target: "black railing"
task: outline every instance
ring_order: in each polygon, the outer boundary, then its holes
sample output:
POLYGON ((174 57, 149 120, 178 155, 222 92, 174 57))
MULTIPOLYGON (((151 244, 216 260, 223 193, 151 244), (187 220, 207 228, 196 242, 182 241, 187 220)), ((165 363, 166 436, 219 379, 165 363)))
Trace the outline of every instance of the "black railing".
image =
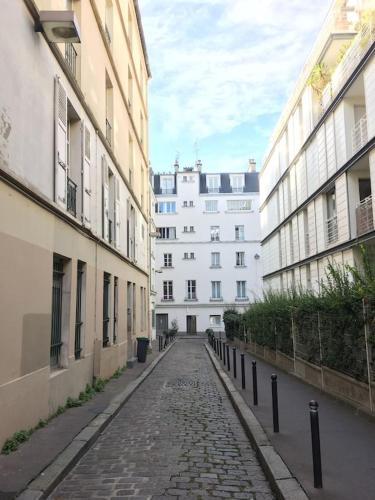
POLYGON ((63 261, 60 259, 54 259, 53 268, 53 278, 52 301, 52 310, 51 333, 50 358, 50 363, 51 367, 58 367, 60 360, 61 345, 62 347, 61 336, 62 310, 62 299, 63 277, 64 276, 63 269, 63 261))
POLYGON ((67 181, 67 209, 69 213, 71 213, 75 218, 77 212, 76 208, 77 190, 77 186, 68 176, 67 181))
POLYGON ((113 241, 113 221, 110 219, 108 219, 108 238, 109 243, 112 243, 113 241))
POLYGON ((109 342, 109 320, 110 322, 109 313, 109 295, 110 279, 110 275, 104 272, 103 295, 103 347, 108 346, 109 342))
POLYGON ((77 57, 77 53, 72 43, 66 43, 65 46, 65 60, 71 72, 76 79, 76 71, 77 57))
POLYGON ((106 119, 106 137, 107 141, 111 147, 112 144, 112 126, 108 119, 106 119))
POLYGON ((114 305, 113 332, 113 343, 116 344, 117 340, 118 319, 118 279, 116 276, 114 279, 114 305))
POLYGON ((82 319, 82 292, 83 272, 84 274, 83 267, 83 263, 78 262, 77 271, 77 284, 76 307, 76 313, 75 336, 75 359, 80 359, 82 350, 82 342, 81 335, 83 322, 82 319))

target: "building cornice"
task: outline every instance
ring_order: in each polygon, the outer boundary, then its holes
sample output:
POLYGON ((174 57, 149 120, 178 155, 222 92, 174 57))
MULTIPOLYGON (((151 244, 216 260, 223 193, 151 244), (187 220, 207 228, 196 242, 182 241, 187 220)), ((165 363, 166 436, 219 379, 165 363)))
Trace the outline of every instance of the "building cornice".
POLYGON ((193 309, 199 308, 220 309, 245 307, 249 306, 253 303, 249 301, 247 302, 228 302, 222 303, 224 302, 214 303, 188 303, 184 302, 179 304, 173 303, 156 303, 156 307, 159 309, 171 309, 169 308, 177 309, 175 308, 182 309, 193 309))
MULTIPOLYGON (((272 196, 289 173, 292 167, 307 148, 319 129, 325 121, 330 113, 332 113, 339 105, 342 101, 343 97, 355 80, 360 72, 362 71, 375 51, 375 42, 374 42, 363 57, 346 82, 343 87, 333 100, 326 110, 320 118, 298 152, 290 163, 285 171, 271 190, 260 206, 260 212, 264 208, 272 196)), ((264 165, 261 170, 261 174, 264 172, 264 165)), ((260 177, 260 183, 261 181, 261 176, 260 177)))
POLYGON ((122 254, 116 249, 110 245, 104 240, 93 234, 90 229, 86 228, 80 224, 80 222, 68 213, 64 212, 55 204, 43 195, 41 193, 37 193, 31 188, 25 185, 23 181, 17 179, 14 174, 0 168, 0 180, 38 205, 57 217, 83 236, 91 240, 117 257, 127 264, 147 277, 150 274, 122 254))
POLYGON ((262 246, 270 239, 285 225, 302 210, 307 207, 309 203, 310 203, 321 194, 327 191, 328 188, 344 173, 348 171, 351 167, 372 150, 375 146, 375 135, 370 141, 349 160, 332 176, 316 190, 302 203, 286 217, 261 241, 262 246))
POLYGON ((221 244, 241 244, 239 245, 246 244, 261 244, 260 240, 244 240, 240 241, 236 240, 218 241, 212 241, 208 240, 204 241, 194 241, 196 240, 188 241, 173 240, 161 239, 156 239, 156 244, 158 245, 169 244, 180 245, 178 244, 187 245, 191 244, 198 245, 202 244, 206 245, 211 244, 215 247, 221 244))

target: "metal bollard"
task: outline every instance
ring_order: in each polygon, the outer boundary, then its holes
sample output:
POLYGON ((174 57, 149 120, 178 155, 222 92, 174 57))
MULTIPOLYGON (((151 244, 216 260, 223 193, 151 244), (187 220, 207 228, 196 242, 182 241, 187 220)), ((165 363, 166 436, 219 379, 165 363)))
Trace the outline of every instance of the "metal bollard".
POLYGON ((272 397, 273 419, 273 429, 275 433, 279 433, 279 421, 278 402, 277 381, 277 375, 272 373, 271 378, 272 397))
POLYGON ((223 341, 223 363, 225 367, 226 364, 226 345, 223 341))
POLYGON ((318 408, 319 406, 316 401, 312 400, 309 404, 310 410, 311 435, 312 443, 313 467, 314 479, 314 488, 323 488, 322 477, 321 454, 320 443, 319 418, 318 408))
POLYGON ((229 372, 230 370, 230 354, 229 345, 226 346, 227 350, 227 368, 229 372))
POLYGON ((257 370, 256 361, 252 361, 252 366, 253 386, 253 402, 254 406, 258 405, 258 396, 257 377, 257 370))
POLYGON ((237 368, 236 353, 236 349, 234 346, 232 350, 233 352, 233 373, 235 379, 237 376, 237 368))
POLYGON ((245 389, 245 365, 244 354, 241 354, 241 371, 242 385, 242 389, 245 389))
POLYGON ((216 354, 218 353, 218 345, 216 337, 215 340, 215 345, 214 349, 216 354))
POLYGON ((223 341, 219 340, 219 352, 220 360, 222 360, 222 342, 223 341))

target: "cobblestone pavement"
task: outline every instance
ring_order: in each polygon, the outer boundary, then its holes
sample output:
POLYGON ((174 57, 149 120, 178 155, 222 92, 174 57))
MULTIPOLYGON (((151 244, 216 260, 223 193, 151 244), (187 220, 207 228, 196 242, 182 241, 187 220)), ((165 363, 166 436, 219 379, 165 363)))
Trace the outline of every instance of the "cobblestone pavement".
POLYGON ((92 447, 51 495, 51 500, 87 498, 127 499, 138 500, 232 498, 240 499, 272 500, 274 496, 245 434, 206 353, 203 342, 186 340, 176 342, 172 349, 125 405, 92 447))

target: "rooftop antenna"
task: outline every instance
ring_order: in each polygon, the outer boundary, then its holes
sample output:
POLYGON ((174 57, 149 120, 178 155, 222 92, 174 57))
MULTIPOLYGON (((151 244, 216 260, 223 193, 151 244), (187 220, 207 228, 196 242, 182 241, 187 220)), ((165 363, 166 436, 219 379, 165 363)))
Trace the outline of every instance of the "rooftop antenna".
POLYGON ((175 172, 178 172, 179 168, 179 158, 180 154, 178 150, 176 153, 176 154, 174 166, 175 172))
POLYGON ((197 139, 194 143, 194 149, 196 158, 196 162, 198 161, 199 157, 199 148, 198 141, 197 139))

